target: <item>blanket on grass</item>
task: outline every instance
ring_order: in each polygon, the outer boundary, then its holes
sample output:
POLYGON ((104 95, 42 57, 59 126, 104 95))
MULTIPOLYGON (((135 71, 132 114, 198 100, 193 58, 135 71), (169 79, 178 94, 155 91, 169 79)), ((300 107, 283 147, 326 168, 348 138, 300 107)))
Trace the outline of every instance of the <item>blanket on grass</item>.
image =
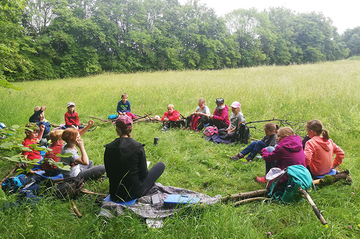
POLYGON ((114 202, 109 202, 103 201, 103 204, 99 213, 99 216, 104 216, 108 218, 111 218, 118 215, 123 215, 125 210, 128 210, 136 214, 145 219, 156 219, 165 218, 174 214, 175 212, 180 210, 185 207, 194 206, 191 204, 182 204, 184 205, 176 204, 167 204, 163 202, 169 194, 178 194, 190 196, 200 198, 199 205, 212 205, 219 201, 222 195, 217 195, 213 197, 189 190, 186 189, 168 186, 164 186, 159 183, 155 183, 155 184, 146 195, 138 199, 135 204, 129 206, 125 206, 114 202), (154 204, 152 203, 152 195, 158 195, 161 202, 154 204))

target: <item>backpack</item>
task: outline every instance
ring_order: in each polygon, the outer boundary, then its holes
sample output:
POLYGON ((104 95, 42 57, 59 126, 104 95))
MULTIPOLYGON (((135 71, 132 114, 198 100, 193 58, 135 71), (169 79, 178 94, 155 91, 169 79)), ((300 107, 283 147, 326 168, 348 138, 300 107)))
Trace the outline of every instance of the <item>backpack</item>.
POLYGON ((210 137, 215 134, 218 134, 218 130, 216 126, 209 126, 207 127, 206 127, 203 133, 205 136, 210 137))
POLYGON ((235 142, 243 144, 248 144, 248 141, 250 137, 250 132, 249 127, 245 124, 243 123, 239 125, 235 131, 235 132, 231 140, 231 142, 235 142))
POLYGON ((68 178, 52 180, 50 178, 46 183, 47 190, 50 195, 66 200, 67 199, 74 199, 81 193, 81 189, 82 189, 84 185, 84 181, 83 178, 79 177, 70 177, 68 178))

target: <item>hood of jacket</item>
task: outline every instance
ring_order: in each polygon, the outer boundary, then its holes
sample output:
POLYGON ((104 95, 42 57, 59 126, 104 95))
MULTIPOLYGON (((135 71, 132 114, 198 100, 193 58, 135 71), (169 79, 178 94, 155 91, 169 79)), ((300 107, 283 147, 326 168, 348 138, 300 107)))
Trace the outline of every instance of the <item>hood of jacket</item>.
POLYGON ((322 137, 318 136, 315 136, 309 140, 313 140, 323 148, 326 152, 330 151, 330 141, 328 140, 324 140, 322 137))
POLYGON ((296 135, 291 135, 282 139, 279 144, 280 145, 288 150, 292 152, 298 152, 302 150, 302 140, 300 136, 296 135))

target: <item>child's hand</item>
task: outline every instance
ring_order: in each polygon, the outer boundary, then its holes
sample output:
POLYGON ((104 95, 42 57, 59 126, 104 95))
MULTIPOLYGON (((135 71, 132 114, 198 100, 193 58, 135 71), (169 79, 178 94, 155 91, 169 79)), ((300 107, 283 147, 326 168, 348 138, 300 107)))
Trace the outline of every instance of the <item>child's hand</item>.
POLYGON ((46 126, 42 125, 40 127, 41 131, 44 131, 45 127, 46 126))
POLYGON ((88 124, 90 128, 91 127, 94 125, 94 121, 93 120, 89 120, 88 124))
POLYGON ((82 138, 78 138, 76 141, 76 146, 78 146, 80 148, 84 146, 83 139, 82 138))
POLYGON ((41 107, 41 111, 45 111, 46 108, 46 104, 43 104, 45 105, 41 107))
POLYGON ((211 114, 210 119, 213 119, 214 117, 214 115, 212 115, 211 114))
POLYGON ((169 120, 166 116, 164 119, 164 122, 168 122, 169 120))

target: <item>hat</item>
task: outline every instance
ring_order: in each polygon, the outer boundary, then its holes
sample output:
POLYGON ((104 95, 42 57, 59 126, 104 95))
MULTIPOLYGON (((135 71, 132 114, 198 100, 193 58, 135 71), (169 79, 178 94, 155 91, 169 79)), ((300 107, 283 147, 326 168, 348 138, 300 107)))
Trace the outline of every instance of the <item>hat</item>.
POLYGON ((116 122, 120 121, 126 125, 130 125, 131 126, 133 125, 133 121, 132 118, 128 117, 130 116, 125 115, 121 115, 116 119, 115 123, 116 122))
POLYGON ((71 102, 70 101, 67 105, 67 107, 75 106, 75 103, 71 102))
POLYGON ((230 106, 230 107, 235 108, 241 108, 241 104, 237 101, 234 101, 230 106))
POLYGON ((220 103, 218 104, 223 104, 224 103, 224 99, 222 98, 217 98, 215 103, 217 104, 220 103))

